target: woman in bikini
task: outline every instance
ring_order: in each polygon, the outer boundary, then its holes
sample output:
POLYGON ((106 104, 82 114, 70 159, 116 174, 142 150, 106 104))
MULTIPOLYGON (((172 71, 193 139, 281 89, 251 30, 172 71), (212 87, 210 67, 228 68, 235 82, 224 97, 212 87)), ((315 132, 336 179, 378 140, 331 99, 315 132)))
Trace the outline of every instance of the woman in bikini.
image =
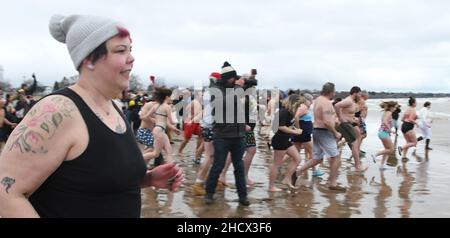
POLYGON ((417 138, 414 130, 414 126, 418 123, 416 121, 418 118, 416 112, 416 99, 412 97, 409 98, 408 105, 409 105, 404 114, 402 118, 403 123, 401 129, 402 132, 407 143, 406 145, 398 147, 398 152, 401 157, 402 155, 402 161, 406 161, 408 160, 406 156, 409 148, 412 147, 416 146, 417 142, 417 138))
POLYGON ((164 149, 167 155, 165 163, 172 162, 172 149, 169 138, 166 133, 167 126, 178 134, 180 134, 180 130, 175 127, 171 115, 172 115, 172 111, 170 106, 172 90, 165 88, 156 88, 154 96, 156 103, 152 108, 149 113, 151 115, 155 118, 155 125, 152 131, 154 138, 154 150, 151 152, 144 153, 144 159, 150 159, 158 157, 163 149, 164 149))
POLYGON ((376 163, 376 157, 382 155, 383 157, 380 166, 380 171, 385 169, 384 165, 391 154, 394 153, 394 146, 390 136, 391 132, 392 120, 392 114, 396 109, 398 104, 394 101, 390 101, 386 102, 382 102, 380 105, 384 112, 378 134, 379 139, 383 142, 384 150, 382 150, 373 155, 372 156, 373 162, 376 163))

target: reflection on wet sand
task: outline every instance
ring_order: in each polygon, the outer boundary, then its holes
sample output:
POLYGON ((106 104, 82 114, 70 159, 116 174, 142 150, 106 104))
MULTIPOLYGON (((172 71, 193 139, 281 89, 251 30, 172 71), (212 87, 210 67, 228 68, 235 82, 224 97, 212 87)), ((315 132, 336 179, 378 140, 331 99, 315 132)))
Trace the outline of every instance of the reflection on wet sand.
MULTIPOLYGON (((155 191, 148 189, 142 190, 143 198, 142 217, 202 217, 209 218, 216 217, 220 218, 239 217, 286 217, 291 218, 304 217, 308 218, 325 217, 375 217, 379 218, 390 217, 445 216, 445 211, 434 209, 428 212, 428 205, 443 202, 435 199, 429 194, 444 196, 450 196, 449 192, 433 188, 450 186, 449 181, 442 176, 450 165, 445 161, 437 165, 431 162, 440 159, 448 153, 435 150, 428 154, 419 148, 410 158, 409 162, 402 162, 394 155, 390 156, 387 162, 387 170, 382 171, 367 158, 362 158, 362 162, 369 165, 369 170, 363 175, 353 172, 353 161, 345 159, 350 156, 349 148, 344 148, 342 161, 339 173, 338 183, 348 187, 345 193, 331 192, 327 187, 329 169, 328 161, 324 161, 320 168, 326 174, 320 178, 312 177, 310 170, 299 177, 297 190, 289 190, 281 184, 281 177, 277 178, 277 186, 284 188, 282 192, 271 193, 267 192, 268 180, 268 168, 273 159, 272 151, 268 150, 267 141, 264 133, 260 133, 257 126, 255 133, 257 144, 257 151, 249 176, 256 183, 248 189, 249 199, 252 204, 248 207, 242 207, 238 205, 232 166, 227 173, 227 186, 224 191, 217 191, 216 202, 212 205, 208 206, 204 204, 202 196, 194 196, 191 187, 195 180, 198 167, 194 162, 194 142, 188 144, 182 157, 174 156, 185 172, 185 181, 182 187, 178 192, 172 193, 162 190, 155 191), (429 176, 431 170, 434 176, 429 176), (435 157, 430 160, 429 156, 435 157)), ((377 151, 381 145, 375 136, 369 136, 365 143, 368 151, 377 151)), ((177 142, 174 146, 175 152, 178 146, 177 142)), ((401 135, 397 140, 402 140, 401 135)))
POLYGON ((370 185, 376 187, 378 187, 379 192, 378 193, 375 197, 375 203, 376 205, 374 209, 373 208, 373 213, 375 218, 383 218, 387 217, 388 210, 389 208, 386 204, 391 196, 392 196, 392 188, 386 183, 386 179, 383 170, 380 170, 380 181, 378 182, 375 181, 375 175, 371 180, 370 185))
POLYGON ((399 206, 398 206, 400 210, 400 214, 402 218, 409 218, 410 216, 409 210, 412 204, 412 203, 410 199, 410 194, 412 187, 414 183, 414 178, 411 172, 408 172, 407 165, 406 167, 406 162, 402 162, 402 165, 398 167, 398 172, 403 178, 402 182, 401 180, 400 186, 398 190, 398 194, 401 199, 399 206))

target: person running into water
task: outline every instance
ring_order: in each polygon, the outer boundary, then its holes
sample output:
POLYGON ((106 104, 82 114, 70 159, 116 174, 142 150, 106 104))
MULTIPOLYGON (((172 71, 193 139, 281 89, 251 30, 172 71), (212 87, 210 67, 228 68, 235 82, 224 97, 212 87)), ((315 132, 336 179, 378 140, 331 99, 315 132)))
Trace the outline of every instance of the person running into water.
POLYGON ((178 152, 179 155, 182 155, 183 150, 189 141, 192 137, 192 135, 198 135, 195 155, 195 163, 198 164, 200 163, 200 160, 202 148, 201 147, 202 137, 200 125, 200 121, 202 117, 202 106, 200 102, 201 98, 201 92, 196 92, 198 93, 194 93, 194 99, 190 101, 185 110, 186 116, 183 123, 184 136, 184 140, 180 146, 178 152))
POLYGON ((134 61, 131 51, 131 40, 129 32, 122 24, 107 18, 84 15, 74 15, 66 16, 56 15, 51 18, 49 26, 51 35, 57 40, 66 44, 76 70, 79 72, 79 80, 74 85, 55 92, 41 99, 22 120, 12 133, 0 158, 0 217, 130 217, 139 218, 141 214, 141 188, 152 186, 176 190, 182 182, 183 177, 182 170, 172 163, 148 170, 136 141, 131 127, 120 110, 111 100, 129 87, 129 80, 134 61))
MULTIPOLYGON (((139 129, 137 130, 136 137, 137 142, 143 146, 142 150, 144 154, 153 151, 154 141, 154 137, 152 131, 155 124, 155 120, 154 115, 151 114, 151 109, 158 104, 154 101, 150 101, 145 103, 139 112, 138 116, 139 115, 141 122, 139 129)), ((164 161, 164 157, 161 153, 154 161, 153 166, 154 167, 161 165, 164 161)), ((147 157, 146 160, 151 159, 147 157)))
POLYGON ((357 103, 357 112, 354 114, 357 119, 356 123, 354 123, 355 129, 357 133, 357 143, 358 149, 363 156, 366 153, 360 149, 363 141, 367 136, 366 124, 365 120, 367 116, 368 110, 368 108, 366 104, 366 100, 368 100, 368 92, 364 90, 361 93, 361 97, 359 101, 357 103))
POLYGON ((396 110, 398 103, 394 101, 389 101, 387 102, 381 102, 380 107, 384 110, 383 114, 380 127, 378 132, 378 136, 382 143, 383 143, 384 149, 376 153, 371 155, 374 163, 376 163, 376 157, 383 155, 382 160, 380 164, 380 170, 384 170, 385 168, 384 166, 386 162, 390 155, 394 153, 394 146, 391 137, 392 117, 392 113, 396 110))
POLYGON ((245 120, 246 124, 245 143, 246 150, 243 159, 244 163, 244 167, 247 184, 251 186, 254 184, 253 180, 249 179, 248 175, 251 164, 255 154, 256 154, 256 141, 254 133, 254 128, 256 127, 257 107, 256 92, 256 88, 252 87, 247 88, 248 83, 250 79, 250 74, 244 74, 236 81, 236 85, 242 88, 248 92, 252 92, 255 94, 245 95, 245 120))
POLYGON ((268 192, 277 192, 282 190, 275 186, 275 180, 277 176, 279 167, 283 162, 286 154, 291 158, 289 162, 287 170, 282 183, 286 185, 290 188, 296 188, 292 183, 291 178, 300 162, 300 155, 297 149, 290 140, 291 135, 301 135, 303 130, 296 128, 291 128, 294 116, 300 105, 304 102, 298 94, 292 94, 284 101, 282 106, 279 110, 279 127, 272 140, 274 160, 269 169, 269 183, 268 192))
POLYGON ((274 91, 276 90, 272 91, 270 96, 271 96, 267 106, 266 117, 267 117, 269 122, 268 133, 268 141, 267 143, 269 151, 272 148, 271 143, 271 141, 273 137, 275 132, 273 127, 275 114, 279 111, 281 94, 278 90, 274 91))
POLYGON ((155 125, 152 131, 154 138, 154 150, 151 152, 144 153, 144 159, 150 159, 158 157, 163 149, 166 153, 165 163, 169 163, 173 161, 172 156, 172 149, 169 138, 166 133, 166 128, 169 127, 173 130, 178 134, 180 134, 180 130, 175 127, 173 123, 172 116, 172 110, 170 105, 171 99, 172 90, 165 88, 156 88, 154 95, 156 103, 150 111, 149 114, 154 116, 155 120, 155 125))
MULTIPOLYGON (((301 150, 304 149, 305 151, 305 161, 309 160, 313 158, 313 146, 312 142, 313 120, 313 115, 310 109, 313 102, 313 96, 309 94, 305 94, 301 96, 304 97, 304 101, 297 110, 296 115, 295 113, 294 119, 295 127, 302 129, 302 135, 297 135, 292 137, 292 142, 293 140, 295 146, 301 155, 301 150)), ((312 169, 312 177, 321 177, 324 173, 319 169, 314 166, 312 169)))
POLYGON ((408 160, 408 158, 406 157, 408 149, 411 147, 415 147, 417 145, 417 141, 416 134, 414 130, 414 126, 418 123, 415 121, 419 118, 418 117, 416 113, 416 100, 414 97, 410 97, 408 103, 408 107, 402 117, 403 124, 402 125, 401 130, 407 143, 406 145, 402 146, 398 146, 398 152, 404 162, 408 160))
POLYGON ((433 149, 429 146, 432 134, 431 127, 432 123, 432 119, 430 117, 429 112, 431 108, 431 103, 427 101, 428 102, 425 102, 423 107, 419 112, 419 121, 418 126, 422 133, 422 136, 418 138, 418 142, 424 139, 426 140, 425 150, 431 150, 433 149))
POLYGON ((320 95, 315 101, 313 111, 314 119, 313 126, 314 124, 313 135, 313 159, 308 161, 298 170, 293 174, 292 179, 294 186, 297 179, 298 175, 310 168, 321 163, 324 157, 329 158, 330 169, 329 180, 329 189, 334 191, 345 192, 346 188, 337 184, 337 177, 340 164, 340 153, 338 149, 337 141, 339 141, 342 136, 335 128, 336 116, 335 110, 331 101, 335 94, 335 85, 329 82, 324 84, 320 95))
POLYGON ((139 128, 137 131, 136 138, 137 142, 143 145, 144 145, 144 150, 149 150, 147 149, 153 148, 154 140, 153 133, 152 135, 152 130, 155 124, 155 118, 151 114, 151 110, 157 103, 154 101, 150 101, 152 102, 147 102, 141 109, 139 112, 139 116, 141 120, 141 123, 139 128))
POLYGON ((356 108, 356 102, 360 101, 361 93, 361 89, 356 86, 351 88, 350 95, 340 102, 335 105, 336 112, 339 119, 340 123, 336 129, 340 132, 345 139, 351 149, 352 153, 352 157, 354 158, 356 171, 360 172, 364 172, 369 167, 366 165, 362 165, 360 159, 360 153, 358 144, 356 141, 357 137, 354 125, 358 120, 355 116, 356 108))
MULTIPOLYGON (((192 191, 195 196, 201 196, 205 195, 205 190, 204 185, 207 178, 208 172, 210 169, 214 159, 213 133, 213 125, 214 119, 212 114, 211 95, 208 89, 206 89, 203 95, 203 103, 204 107, 203 112, 203 116, 201 122, 201 128, 202 136, 205 158, 201 164, 197 172, 197 176, 195 182, 192 186, 192 191)), ((210 82, 210 88, 214 86, 221 77, 220 73, 214 72, 209 76, 210 82)))
POLYGON ((395 134, 397 140, 398 132, 399 125, 398 121, 401 111, 401 106, 402 105, 398 104, 396 110, 392 113, 393 125, 392 127, 395 129, 395 134))

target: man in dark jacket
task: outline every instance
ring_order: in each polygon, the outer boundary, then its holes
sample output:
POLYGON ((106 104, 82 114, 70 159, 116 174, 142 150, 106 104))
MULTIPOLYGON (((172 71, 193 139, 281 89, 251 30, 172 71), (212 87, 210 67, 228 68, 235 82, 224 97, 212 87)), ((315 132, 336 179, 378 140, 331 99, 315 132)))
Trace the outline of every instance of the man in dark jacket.
MULTIPOLYGON (((214 161, 206 183, 206 194, 204 199, 206 204, 212 204, 214 200, 213 196, 215 191, 219 176, 225 164, 228 153, 231 153, 232 163, 233 161, 235 180, 240 204, 246 206, 250 204, 247 197, 246 181, 244 171, 244 166, 242 158, 245 150, 244 135, 245 137, 244 99, 236 95, 234 91, 237 74, 228 62, 225 62, 222 68, 222 76, 215 88, 216 92, 221 92, 220 95, 212 93, 216 97, 221 97, 222 101, 222 108, 215 107, 214 118, 215 121, 213 126, 214 138, 213 144, 214 146, 214 161)), ((219 98, 213 98, 216 104, 219 98)))

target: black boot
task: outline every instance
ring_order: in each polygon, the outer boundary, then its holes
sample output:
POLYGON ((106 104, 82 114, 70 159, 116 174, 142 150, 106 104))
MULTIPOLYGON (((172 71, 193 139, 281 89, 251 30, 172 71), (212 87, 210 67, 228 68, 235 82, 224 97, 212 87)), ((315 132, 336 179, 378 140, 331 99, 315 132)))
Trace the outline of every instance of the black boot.
POLYGON ((431 149, 433 148, 429 147, 430 139, 426 139, 426 145, 425 149, 428 150, 433 150, 431 149))
POLYGON ((294 187, 298 178, 297 171, 294 171, 294 172, 291 177, 291 182, 294 187))
POLYGON ((419 142, 423 140, 424 138, 421 136, 417 138, 417 142, 419 142))

